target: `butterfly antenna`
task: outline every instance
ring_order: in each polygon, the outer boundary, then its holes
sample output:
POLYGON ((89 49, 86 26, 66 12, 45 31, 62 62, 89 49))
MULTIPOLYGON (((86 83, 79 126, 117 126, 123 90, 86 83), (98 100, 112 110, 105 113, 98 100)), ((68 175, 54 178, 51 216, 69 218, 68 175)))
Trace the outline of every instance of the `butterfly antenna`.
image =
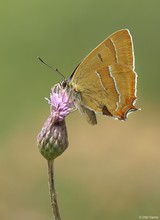
POLYGON ((64 76, 57 68, 55 69, 49 65, 45 62, 38 56, 37 58, 45 65, 51 69, 56 72, 64 79, 66 78, 64 76))

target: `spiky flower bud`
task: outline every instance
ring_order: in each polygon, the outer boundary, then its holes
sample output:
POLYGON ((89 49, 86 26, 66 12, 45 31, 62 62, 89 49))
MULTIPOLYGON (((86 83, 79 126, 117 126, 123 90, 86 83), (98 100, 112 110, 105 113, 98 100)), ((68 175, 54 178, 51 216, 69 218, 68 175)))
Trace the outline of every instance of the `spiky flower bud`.
POLYGON ((56 158, 57 156, 61 155, 68 146, 68 139, 66 126, 65 122, 65 118, 68 113, 69 115, 69 112, 74 110, 74 105, 70 97, 70 95, 65 88, 63 88, 59 83, 52 88, 52 91, 50 95, 50 99, 47 99, 49 104, 51 105, 51 113, 50 115, 44 124, 43 128, 39 134, 37 139, 37 143, 39 150, 44 157, 48 160, 52 160, 56 158))
POLYGON ((59 121, 55 121, 55 117, 52 115, 51 114, 45 123, 41 131, 38 136, 38 147, 41 154, 48 160, 52 160, 56 158, 57 156, 61 155, 68 146, 68 140, 67 131, 65 123, 65 120, 59 121))

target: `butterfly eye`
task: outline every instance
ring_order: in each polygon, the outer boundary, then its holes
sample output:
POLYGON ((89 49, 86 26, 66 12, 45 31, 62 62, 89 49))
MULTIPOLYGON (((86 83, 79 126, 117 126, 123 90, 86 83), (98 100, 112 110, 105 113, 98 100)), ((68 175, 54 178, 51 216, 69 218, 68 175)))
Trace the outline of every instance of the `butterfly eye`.
POLYGON ((67 85, 67 81, 65 80, 61 82, 62 89, 63 87, 64 89, 67 85))

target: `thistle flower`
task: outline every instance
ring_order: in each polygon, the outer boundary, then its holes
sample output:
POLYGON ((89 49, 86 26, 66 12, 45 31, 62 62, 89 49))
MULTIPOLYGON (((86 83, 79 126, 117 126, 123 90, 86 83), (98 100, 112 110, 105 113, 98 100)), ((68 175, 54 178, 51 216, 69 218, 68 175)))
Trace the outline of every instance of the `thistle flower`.
POLYGON ((37 141, 38 146, 39 150, 44 157, 48 160, 52 160, 56 158, 57 156, 61 155, 68 146, 68 138, 66 126, 65 122, 65 118, 69 113, 75 109, 74 105, 71 98, 70 94, 66 88, 63 88, 61 84, 56 84, 52 89, 50 95, 50 99, 46 99, 50 105, 51 106, 51 110, 50 115, 44 124, 44 125, 41 131, 38 136, 37 141))
POLYGON ((54 115, 55 119, 59 120, 57 121, 62 121, 69 113, 75 109, 70 93, 66 88, 63 88, 63 86, 59 84, 56 84, 52 89, 51 93, 50 94, 50 99, 45 98, 51 106, 51 111, 54 115))
POLYGON ((50 110, 50 114, 48 118, 44 124, 40 133, 38 134, 37 143, 40 153, 47 159, 48 165, 48 182, 52 209, 54 218, 56 220, 61 220, 56 195, 54 180, 54 168, 53 164, 55 158, 63 153, 68 146, 68 139, 66 126, 65 122, 65 118, 71 111, 75 110, 75 109, 70 92, 68 90, 64 85, 65 85, 65 81, 61 83, 63 84, 57 84, 53 87, 50 95, 50 99, 46 98, 51 107, 50 110))

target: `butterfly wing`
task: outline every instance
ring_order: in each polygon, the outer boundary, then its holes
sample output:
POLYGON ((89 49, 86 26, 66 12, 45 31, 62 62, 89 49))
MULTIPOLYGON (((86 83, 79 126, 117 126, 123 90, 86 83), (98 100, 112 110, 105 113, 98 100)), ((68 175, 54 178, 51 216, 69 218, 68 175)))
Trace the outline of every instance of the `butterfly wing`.
POLYGON ((70 86, 71 86, 75 94, 80 94, 81 98, 81 105, 82 105, 91 110, 98 113, 102 113, 122 120, 126 119, 128 111, 135 110, 137 109, 134 105, 134 101, 136 98, 136 79, 137 75, 134 71, 134 57, 132 39, 129 31, 125 29, 114 33, 106 39, 89 54, 80 64, 76 69, 72 75, 70 82, 70 86))
POLYGON ((89 109, 83 105, 79 104, 80 105, 77 105, 78 110, 80 111, 83 116, 87 121, 89 124, 93 125, 97 124, 97 121, 96 116, 94 111, 89 109))

